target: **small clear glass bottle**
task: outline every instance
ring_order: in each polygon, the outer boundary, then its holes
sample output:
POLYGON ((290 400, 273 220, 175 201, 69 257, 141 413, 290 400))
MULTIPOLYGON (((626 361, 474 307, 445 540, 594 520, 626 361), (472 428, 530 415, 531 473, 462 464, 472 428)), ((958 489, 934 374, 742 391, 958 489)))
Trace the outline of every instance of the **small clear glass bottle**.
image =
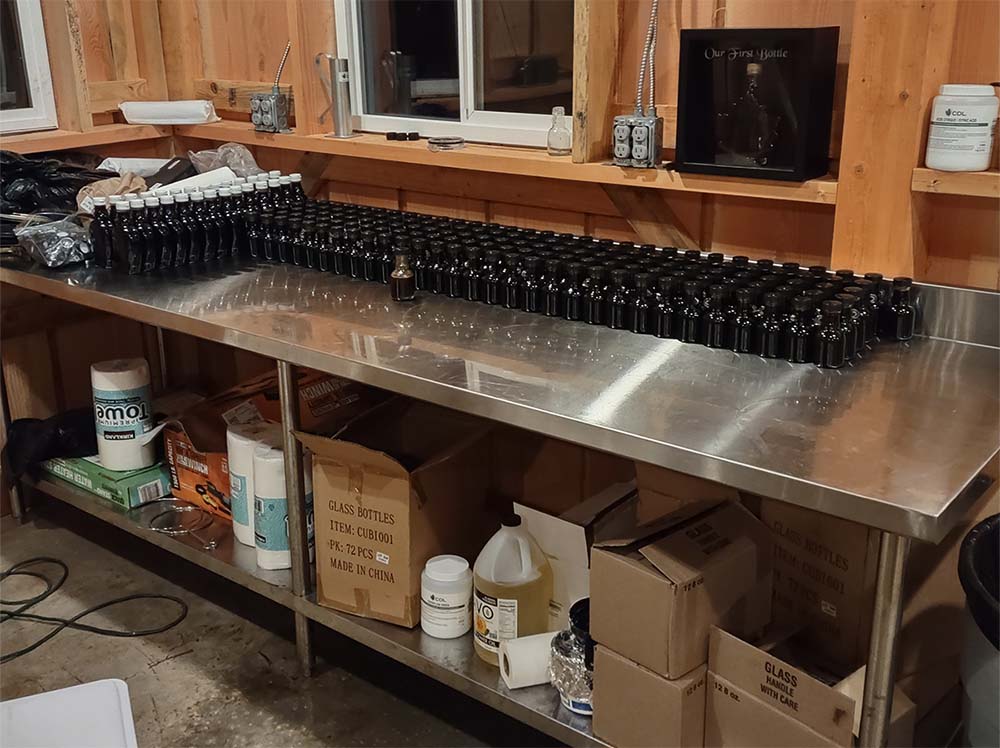
POLYGON ((550 156, 567 156, 571 154, 571 139, 570 132, 565 123, 565 112, 564 107, 558 106, 553 108, 552 113, 552 124, 548 132, 547 139, 547 149, 550 156))

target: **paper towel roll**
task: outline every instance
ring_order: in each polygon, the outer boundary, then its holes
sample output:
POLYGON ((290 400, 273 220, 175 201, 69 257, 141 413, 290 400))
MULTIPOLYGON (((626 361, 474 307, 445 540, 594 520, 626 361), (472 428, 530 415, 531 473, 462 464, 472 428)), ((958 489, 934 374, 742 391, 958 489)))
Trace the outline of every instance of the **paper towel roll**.
POLYGON ((145 358, 107 360, 93 364, 91 372, 99 457, 102 465, 108 469, 117 471, 132 470, 148 467, 156 463, 155 434, 152 418, 149 368, 145 358))
MULTIPOLYGON (((254 535, 258 567, 266 569, 290 569, 291 561, 288 528, 287 496, 285 488, 284 467, 284 454, 281 446, 258 445, 253 452, 254 510, 254 535)), ((313 556, 313 541, 314 535, 311 454, 305 452, 303 458, 308 539, 311 560, 313 556)))
POLYGON ((540 634, 501 641, 499 652, 499 663, 502 678, 509 689, 514 689, 550 683, 549 668, 551 652, 551 643, 557 632, 548 632, 540 634))
POLYGON ((254 472, 253 454, 257 446, 262 445, 279 448, 282 442, 283 434, 280 423, 258 422, 247 424, 233 424, 227 428, 227 445, 231 506, 234 535, 238 541, 251 547, 255 546, 254 529, 254 472))

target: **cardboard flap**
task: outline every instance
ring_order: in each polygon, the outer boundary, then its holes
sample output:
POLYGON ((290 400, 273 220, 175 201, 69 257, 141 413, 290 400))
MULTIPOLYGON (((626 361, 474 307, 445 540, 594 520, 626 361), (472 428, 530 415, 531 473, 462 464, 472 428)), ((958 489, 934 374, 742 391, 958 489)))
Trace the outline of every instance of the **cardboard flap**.
POLYGON ((707 500, 692 503, 666 516, 637 527, 633 532, 624 537, 608 539, 594 544, 594 547, 610 549, 625 549, 645 543, 653 542, 657 536, 671 532, 684 523, 712 509, 721 502, 714 500, 707 500))
POLYGON ((559 515, 561 519, 583 527, 591 526, 604 516, 614 511, 622 504, 631 499, 636 493, 636 485, 634 480, 625 482, 615 483, 602 490, 559 515))
POLYGON ((753 695, 771 707, 796 719, 838 745, 852 746, 854 715, 856 706, 853 699, 818 680, 806 671, 763 651, 716 627, 712 627, 709 641, 709 669, 739 688, 753 695))
MULTIPOLYGON (((862 666, 834 686, 835 690, 850 697, 858 705, 862 704, 865 680, 866 666, 862 666)), ((896 685, 894 689, 890 723, 894 724, 909 710, 913 710, 915 706, 909 697, 896 685)), ((855 710, 853 725, 853 733, 855 737, 859 737, 862 708, 858 706, 855 710)), ((889 745, 909 745, 909 743, 896 742, 890 738, 889 745)))
POLYGON ((331 461, 340 464, 363 467, 390 477, 408 477, 408 471, 397 461, 385 453, 353 443, 296 431, 295 436, 302 444, 312 452, 315 458, 331 461))

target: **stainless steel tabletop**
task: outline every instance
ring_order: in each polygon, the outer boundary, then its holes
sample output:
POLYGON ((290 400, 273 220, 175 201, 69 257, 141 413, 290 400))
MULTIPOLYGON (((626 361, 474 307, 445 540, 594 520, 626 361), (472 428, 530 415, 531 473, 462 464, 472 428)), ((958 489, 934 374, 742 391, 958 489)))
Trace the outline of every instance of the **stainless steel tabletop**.
POLYGON ((287 266, 257 268, 230 268, 196 276, 187 271, 130 278, 92 269, 69 272, 0 270, 0 281, 166 328, 221 342, 589 446, 721 482, 745 490, 909 536, 937 542, 985 485, 980 475, 1000 448, 999 353, 995 348, 931 338, 881 345, 860 364, 835 371, 771 360, 430 295, 408 305, 392 304, 385 287, 287 266))

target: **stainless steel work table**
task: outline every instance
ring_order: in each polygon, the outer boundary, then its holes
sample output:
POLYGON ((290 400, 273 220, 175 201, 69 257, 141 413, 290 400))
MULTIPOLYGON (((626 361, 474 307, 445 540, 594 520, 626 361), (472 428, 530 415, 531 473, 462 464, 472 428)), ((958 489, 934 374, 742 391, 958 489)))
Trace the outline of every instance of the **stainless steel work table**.
MULTIPOLYGON (((862 741, 881 741, 887 716, 905 556, 909 538, 940 541, 990 481, 983 471, 1000 449, 999 351, 994 339, 997 304, 997 295, 928 287, 921 290, 926 336, 906 344, 882 343, 859 364, 835 371, 765 359, 431 295, 405 306, 391 303, 385 287, 289 266, 232 266, 196 274, 184 270, 131 278, 91 269, 67 272, 0 270, 0 281, 167 329, 213 340, 276 358, 285 402, 294 386, 290 365, 307 366, 478 415, 731 485, 740 489, 859 522, 884 531, 862 729, 862 741)), ((308 616, 298 603, 296 609, 303 665, 311 660, 306 619, 346 618, 330 611, 308 616)), ((292 596, 308 599, 310 584, 305 561, 293 566, 292 596)), ((577 719, 571 732, 545 731, 575 743, 587 734, 577 719)), ((301 486, 301 469, 293 459, 290 488, 301 486)), ((437 665, 419 669, 444 681, 437 665)), ((294 425, 298 415, 286 408, 286 421, 294 425)))

